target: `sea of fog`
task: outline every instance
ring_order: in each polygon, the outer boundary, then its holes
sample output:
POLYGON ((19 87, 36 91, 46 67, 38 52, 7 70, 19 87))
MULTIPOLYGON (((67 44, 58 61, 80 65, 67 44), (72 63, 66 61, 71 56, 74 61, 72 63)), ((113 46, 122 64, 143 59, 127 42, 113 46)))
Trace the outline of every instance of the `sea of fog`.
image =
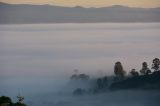
POLYGON ((157 98, 160 98, 160 91, 121 91, 109 92, 101 94, 80 96, 73 96, 70 92, 62 93, 65 90, 70 76, 74 73, 73 70, 78 69, 80 73, 86 73, 92 77, 96 77, 104 75, 113 75, 114 65, 116 61, 120 61, 127 72, 134 68, 138 71, 141 69, 141 65, 144 61, 148 62, 150 69, 152 64, 152 60, 156 57, 160 58, 160 23, 107 23, 85 24, 75 24, 70 23, 66 24, 44 24, 10 25, 0 25, 0 96, 4 95, 12 97, 14 101, 16 100, 15 96, 20 92, 25 98, 25 102, 30 106, 159 106, 160 102, 157 98))

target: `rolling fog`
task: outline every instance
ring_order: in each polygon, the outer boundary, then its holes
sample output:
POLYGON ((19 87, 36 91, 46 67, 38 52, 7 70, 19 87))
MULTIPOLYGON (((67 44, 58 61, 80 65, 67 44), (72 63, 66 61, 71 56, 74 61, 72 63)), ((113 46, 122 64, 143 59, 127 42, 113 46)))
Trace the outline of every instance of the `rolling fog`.
POLYGON ((160 23, 146 23, 144 24, 140 23, 116 24, 108 23, 100 24, 96 24, 39 24, 17 25, 0 25, 0 95, 4 95, 11 96, 15 101, 15 97, 19 92, 25 96, 26 103, 31 106, 107 106, 158 106, 159 102, 157 99, 160 95, 159 91, 124 91, 108 92, 103 94, 79 96, 74 96, 69 92, 62 93, 69 80, 69 78, 72 74, 74 69, 78 69, 80 73, 86 73, 93 77, 104 75, 113 75, 113 66, 116 61, 121 61, 126 71, 130 71, 134 67, 138 72, 141 68, 141 64, 144 60, 149 63, 149 67, 151 67, 152 60, 156 57, 160 57, 159 53, 160 53, 159 43, 160 37, 159 35, 160 23))

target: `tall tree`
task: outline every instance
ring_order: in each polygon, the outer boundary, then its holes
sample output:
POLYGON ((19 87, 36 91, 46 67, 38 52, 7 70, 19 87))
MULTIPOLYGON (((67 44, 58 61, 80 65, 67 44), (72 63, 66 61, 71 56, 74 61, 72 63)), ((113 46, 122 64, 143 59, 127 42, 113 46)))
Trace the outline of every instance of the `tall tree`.
POLYGON ((147 62, 143 62, 142 65, 142 70, 141 68, 140 73, 144 75, 149 75, 147 74, 151 73, 151 71, 148 67, 148 66, 147 62))
POLYGON ((139 74, 135 69, 132 69, 130 73, 132 77, 136 77, 140 75, 139 74))
POLYGON ((160 62, 159 58, 155 58, 152 63, 152 69, 156 70, 154 71, 159 71, 160 69, 160 62))
POLYGON ((124 70, 122 65, 121 62, 117 61, 119 62, 116 62, 114 68, 114 72, 117 78, 119 79, 123 79, 126 73, 124 70))

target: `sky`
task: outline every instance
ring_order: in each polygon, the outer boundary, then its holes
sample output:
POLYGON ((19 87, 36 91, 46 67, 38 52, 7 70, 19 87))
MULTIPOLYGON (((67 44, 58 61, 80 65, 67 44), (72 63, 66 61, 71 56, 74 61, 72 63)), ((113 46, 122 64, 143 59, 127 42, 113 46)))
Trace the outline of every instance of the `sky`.
POLYGON ((160 7, 160 0, 0 0, 0 2, 3 2, 17 4, 48 4, 52 5, 67 6, 72 7, 76 6, 91 7, 103 7, 115 5, 123 5, 131 7, 136 7, 149 8, 160 7))

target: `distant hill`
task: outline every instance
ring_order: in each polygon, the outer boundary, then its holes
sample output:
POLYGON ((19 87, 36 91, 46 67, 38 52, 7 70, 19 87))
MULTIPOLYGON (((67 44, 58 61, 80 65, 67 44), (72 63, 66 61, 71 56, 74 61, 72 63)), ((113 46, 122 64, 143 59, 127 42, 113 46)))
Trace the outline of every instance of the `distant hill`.
POLYGON ((0 24, 20 24, 39 23, 87 23, 106 22, 160 22, 160 8, 133 8, 116 5, 115 6, 98 8, 87 8, 76 6, 78 7, 65 7, 46 5, 39 5, 19 4, 8 4, 0 2, 0 24))

